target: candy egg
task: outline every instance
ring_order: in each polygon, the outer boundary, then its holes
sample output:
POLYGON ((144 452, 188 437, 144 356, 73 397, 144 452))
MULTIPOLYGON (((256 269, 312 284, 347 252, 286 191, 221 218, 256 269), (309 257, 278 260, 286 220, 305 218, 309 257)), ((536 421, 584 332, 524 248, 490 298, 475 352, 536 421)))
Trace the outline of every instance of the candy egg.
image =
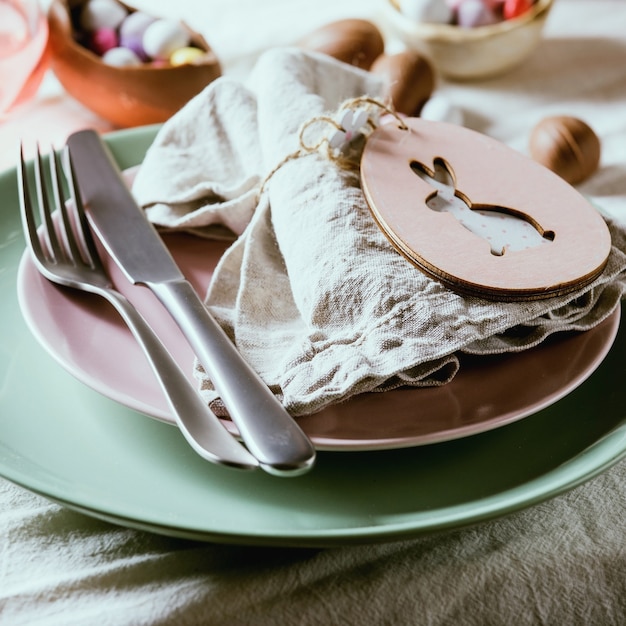
POLYGON ((133 51, 141 60, 145 62, 150 60, 150 57, 146 53, 143 46, 143 38, 138 36, 127 36, 123 41, 120 39, 119 45, 133 51))
POLYGON ((386 86, 387 92, 396 111, 409 115, 416 115, 431 95, 435 85, 435 74, 431 63, 417 51, 407 50, 396 54, 390 55, 382 54, 374 62, 371 68, 372 72, 382 77, 386 86))
POLYGON ((480 0, 466 0, 459 5, 457 12, 457 21, 459 26, 469 28, 491 25, 497 23, 499 20, 496 14, 480 0))
POLYGON ((157 18, 151 15, 141 11, 135 11, 127 16, 121 24, 119 28, 120 36, 120 40, 123 40, 125 37, 137 35, 143 36, 147 27, 157 20, 157 18))
MULTIPOLYGON (((482 0, 485 5, 498 16, 501 16, 502 14, 503 7, 505 0, 482 0)), ((458 0, 459 5, 465 0, 458 0)))
POLYGON ((118 38, 116 30, 111 28, 100 28, 91 34, 89 41, 89 48, 98 55, 102 55, 111 48, 117 47, 118 43, 118 38))
POLYGON ((198 61, 206 56, 205 52, 196 47, 184 47, 177 50, 170 56, 169 61, 172 66, 179 66, 197 63, 198 61))
POLYGON ((311 32, 299 41, 298 45, 302 48, 326 54, 336 59, 364 69, 369 69, 374 61, 384 50, 384 40, 378 28, 372 23, 366 20, 358 19, 347 19, 330 23, 311 32))
POLYGON ((399 9, 401 13, 410 19, 420 22, 439 23, 449 23, 453 17, 453 12, 447 2, 440 0, 400 0, 399 5, 399 9))
POLYGON ((463 125, 463 114, 460 108, 456 107, 449 99, 444 96, 437 94, 430 98, 423 106, 420 113, 420 117, 428 120, 445 122, 458 125, 463 125))
POLYGON ((83 7, 80 14, 80 24, 83 29, 90 32, 102 28, 107 28, 116 29, 122 22, 128 14, 127 10, 115 0, 89 0, 83 7))
POLYGON ((102 55, 102 60, 105 64, 117 67, 132 67, 142 65, 142 60, 130 49, 123 47, 116 47, 108 50, 102 55))
POLYGON ((580 119, 569 116, 552 116, 541 120, 532 130, 529 142, 529 150, 532 158, 552 170, 571 184, 576 184, 588 178, 597 168, 599 164, 601 151, 600 141, 593 129, 580 119))
POLYGON ((136 11, 128 16, 121 24, 119 28, 119 41, 121 46, 131 49, 143 60, 147 60, 148 56, 145 52, 143 46, 143 37, 146 29, 158 19, 142 11, 136 11))
POLYGON ((505 20, 513 19, 522 15, 530 9, 533 4, 533 0, 505 0, 502 7, 502 13, 505 20))
POLYGON ((147 27, 144 33, 142 41, 144 50, 147 55, 155 59, 168 59, 175 50, 188 46, 190 42, 189 32, 185 28, 182 23, 174 20, 164 19, 158 19, 147 27))

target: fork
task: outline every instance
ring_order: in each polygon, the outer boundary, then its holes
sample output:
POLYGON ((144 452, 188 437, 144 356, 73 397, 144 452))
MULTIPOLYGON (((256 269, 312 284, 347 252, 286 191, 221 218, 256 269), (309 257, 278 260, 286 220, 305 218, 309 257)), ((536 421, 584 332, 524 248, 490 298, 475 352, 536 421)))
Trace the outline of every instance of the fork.
POLYGON ((37 202, 32 201, 27 168, 22 147, 18 175, 21 214, 25 237, 35 265, 43 276, 54 283, 99 295, 112 304, 121 316, 141 347, 166 397, 179 429, 192 448, 203 458, 216 464, 251 470, 260 464, 227 430, 205 402, 140 313, 112 284, 102 263, 88 224, 81 198, 74 179, 74 173, 69 153, 65 154, 65 171, 56 152, 52 149, 48 158, 50 181, 44 176, 44 160, 38 147, 34 161, 34 178, 37 202), (64 192, 62 179, 64 173, 69 189, 69 199, 64 192), (38 230, 35 205, 38 205, 41 225, 38 230))

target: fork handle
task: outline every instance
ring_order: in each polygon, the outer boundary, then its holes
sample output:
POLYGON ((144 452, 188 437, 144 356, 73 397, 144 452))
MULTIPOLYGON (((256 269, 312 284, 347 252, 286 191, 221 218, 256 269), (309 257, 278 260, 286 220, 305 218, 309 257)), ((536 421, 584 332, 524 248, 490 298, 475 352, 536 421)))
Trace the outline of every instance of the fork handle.
POLYGON ((231 417, 248 448, 259 461, 262 469, 272 474, 284 476, 296 476, 310 470, 317 454, 310 440, 252 367, 244 360, 226 334, 212 316, 189 282, 184 279, 155 283, 145 282, 169 312, 189 342, 227 408, 231 417))
POLYGON ((258 461, 230 434, 204 401, 185 375, 182 370, 138 310, 121 293, 107 289, 100 292, 117 310, 141 347, 168 401, 178 426, 186 440, 201 457, 214 463, 244 469, 253 469, 259 466, 258 461))

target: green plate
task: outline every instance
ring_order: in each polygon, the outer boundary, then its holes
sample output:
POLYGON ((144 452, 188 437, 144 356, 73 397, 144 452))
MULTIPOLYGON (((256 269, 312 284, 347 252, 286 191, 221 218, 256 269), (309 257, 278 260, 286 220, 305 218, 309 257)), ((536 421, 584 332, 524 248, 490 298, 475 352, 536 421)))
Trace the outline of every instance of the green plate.
MULTIPOLYGON (((369 452, 320 452, 316 467, 307 475, 292 479, 276 478, 263 473, 242 473, 205 463, 191 451, 176 429, 126 408, 84 386, 56 364, 31 335, 21 317, 16 296, 16 273, 24 245, 20 227, 15 171, 0 174, 0 311, 3 329, 0 339, 0 474, 18 484, 79 511, 120 524, 173 536, 232 543, 314 546, 393 540, 454 528, 501 516, 563 493, 603 471, 626 455, 626 387, 622 380, 626 364, 626 332, 621 331, 606 359, 591 377, 568 396, 543 411, 500 429, 449 442, 409 449, 369 452)), ((149 127, 113 133, 107 138, 122 169, 139 163, 158 129, 149 127)))

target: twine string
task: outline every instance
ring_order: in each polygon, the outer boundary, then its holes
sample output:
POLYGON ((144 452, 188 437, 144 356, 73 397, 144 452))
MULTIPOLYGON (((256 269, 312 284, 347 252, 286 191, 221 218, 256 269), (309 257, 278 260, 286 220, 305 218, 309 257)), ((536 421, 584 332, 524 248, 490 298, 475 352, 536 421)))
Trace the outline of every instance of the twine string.
MULTIPOLYGON (((312 143, 308 142, 306 136, 317 125, 330 127, 336 131, 347 131, 332 115, 324 114, 311 118, 302 124, 298 133, 298 149, 284 157, 266 176, 261 183, 259 191, 259 197, 263 194, 270 179, 288 162, 315 153, 319 153, 342 169, 351 170, 358 170, 360 162, 360 156, 364 143, 355 141, 356 138, 362 138, 366 141, 370 133, 378 127, 378 123, 369 115, 366 122, 367 129, 359 129, 354 138, 349 140, 342 146, 338 148, 331 147, 328 133, 322 133, 321 137, 312 143)), ((335 117, 347 110, 356 111, 366 106, 369 112, 383 113, 393 116, 399 123, 399 128, 403 130, 409 130, 409 128, 398 113, 390 106, 379 100, 368 96, 362 96, 344 101, 338 108, 335 117)))

